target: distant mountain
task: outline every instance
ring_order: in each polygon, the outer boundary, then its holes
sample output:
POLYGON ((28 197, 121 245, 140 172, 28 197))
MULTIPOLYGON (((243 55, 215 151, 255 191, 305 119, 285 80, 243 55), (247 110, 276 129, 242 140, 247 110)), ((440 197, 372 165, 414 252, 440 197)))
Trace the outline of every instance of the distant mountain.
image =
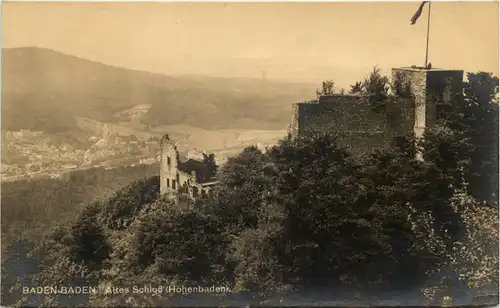
POLYGON ((152 105, 141 119, 143 124, 158 125, 187 124, 209 129, 245 128, 276 129, 284 129, 291 119, 291 102, 308 99, 314 96, 316 85, 308 84, 297 84, 251 79, 236 78, 232 79, 194 76, 175 77, 115 67, 42 48, 27 47, 23 48, 2 49, 2 129, 10 130, 29 129, 50 132, 62 132, 77 129, 75 117, 83 117, 105 122, 117 121, 116 114, 139 105, 152 105))

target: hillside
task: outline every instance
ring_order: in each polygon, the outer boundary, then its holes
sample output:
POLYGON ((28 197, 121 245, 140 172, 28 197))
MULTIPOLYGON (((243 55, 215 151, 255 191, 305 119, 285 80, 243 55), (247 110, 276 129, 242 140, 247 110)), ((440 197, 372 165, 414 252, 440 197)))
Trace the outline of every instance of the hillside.
POLYGON ((1 184, 2 194, 1 198, 2 206, 2 239, 6 247, 12 242, 23 238, 32 240, 38 238, 57 224, 66 221, 71 221, 80 210, 80 207, 94 200, 104 199, 110 196, 117 190, 133 181, 158 174, 159 164, 147 165, 120 167, 107 170, 103 168, 95 168, 71 172, 58 179, 52 179, 46 178, 23 180, 1 184))
POLYGON ((115 67, 75 57, 47 49, 30 47, 24 48, 2 49, 2 129, 7 130, 31 129, 52 132, 70 131, 77 128, 75 117, 83 117, 106 122, 117 121, 116 114, 139 105, 152 105, 141 121, 147 125, 164 125, 187 124, 208 129, 256 128, 261 129, 284 129, 289 122, 292 101, 309 99, 315 92, 315 85, 303 84, 295 84, 238 78, 232 79, 190 76, 182 77, 175 77, 115 67))

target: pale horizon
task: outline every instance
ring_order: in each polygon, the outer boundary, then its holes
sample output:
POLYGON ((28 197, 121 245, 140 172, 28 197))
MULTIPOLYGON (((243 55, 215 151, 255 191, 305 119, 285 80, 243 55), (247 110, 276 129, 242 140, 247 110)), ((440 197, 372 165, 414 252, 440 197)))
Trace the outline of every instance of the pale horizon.
MULTIPOLYGON (((426 8, 415 25, 410 26, 410 21, 420 2, 295 3, 35 3, 11 2, 2 4, 2 48, 39 47, 114 66, 169 75, 194 75, 232 78, 236 77, 255 78, 293 82, 319 83, 323 79, 334 79, 339 87, 346 87, 365 76, 376 65, 387 75, 393 67, 420 66, 424 61, 428 12, 426 8)), ((432 2, 429 59, 435 68, 462 69, 467 72, 486 71, 498 75, 498 2, 432 2)))

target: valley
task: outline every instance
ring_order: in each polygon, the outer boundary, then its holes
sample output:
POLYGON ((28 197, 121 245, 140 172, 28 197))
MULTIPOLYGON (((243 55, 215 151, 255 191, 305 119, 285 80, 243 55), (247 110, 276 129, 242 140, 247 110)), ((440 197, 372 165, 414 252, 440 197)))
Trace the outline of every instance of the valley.
POLYGON ((291 102, 308 99, 315 91, 315 85, 255 79, 194 76, 168 76, 116 67, 76 57, 45 48, 26 47, 2 49, 2 167, 1 174, 2 182, 34 177, 56 177, 73 170, 83 170, 96 167, 130 166, 157 162, 159 153, 158 138, 166 134, 176 141, 180 153, 185 156, 196 156, 203 151, 215 153, 219 164, 249 145, 263 147, 273 144, 286 135, 286 129, 291 117, 291 102))
POLYGON ((215 153, 218 163, 223 163, 227 158, 237 154, 246 147, 252 145, 263 147, 274 144, 286 135, 286 130, 255 130, 249 129, 211 130, 199 128, 188 125, 173 125, 159 126, 152 130, 142 130, 132 125, 121 125, 110 123, 105 123, 85 118, 78 118, 77 122, 80 129, 80 139, 72 140, 63 140, 61 136, 27 130, 17 131, 7 131, 2 134, 2 182, 38 177, 58 177, 65 173, 76 170, 82 170, 99 167, 111 168, 119 166, 132 166, 142 164, 152 164, 158 162, 160 153, 160 148, 157 140, 166 133, 176 141, 180 154, 189 157, 198 157, 201 152, 215 153))

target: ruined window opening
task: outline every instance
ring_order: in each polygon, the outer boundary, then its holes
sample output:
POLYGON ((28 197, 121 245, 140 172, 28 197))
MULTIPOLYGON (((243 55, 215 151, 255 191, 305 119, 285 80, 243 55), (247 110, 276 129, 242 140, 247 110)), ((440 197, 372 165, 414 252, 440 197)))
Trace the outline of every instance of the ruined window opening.
POLYGON ((167 157, 167 164, 170 165, 171 165, 171 161, 170 157, 167 157))
POLYGON ((176 181, 174 180, 172 180, 172 188, 175 189, 176 189, 176 181))
POLYGON ((167 187, 170 187, 170 181, 167 177, 167 187))

